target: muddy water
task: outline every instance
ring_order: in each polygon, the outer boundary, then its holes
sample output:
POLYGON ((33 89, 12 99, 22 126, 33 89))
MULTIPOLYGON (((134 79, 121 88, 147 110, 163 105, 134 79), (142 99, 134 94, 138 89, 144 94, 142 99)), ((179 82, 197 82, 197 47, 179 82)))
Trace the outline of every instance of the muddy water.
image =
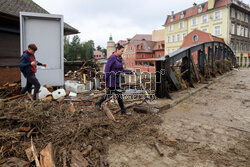
POLYGON ((158 129, 159 136, 152 136, 152 140, 158 141, 160 147, 164 153, 164 157, 160 157, 154 147, 142 140, 129 143, 115 143, 110 146, 108 160, 113 167, 137 167, 141 166, 150 167, 180 166, 187 167, 204 167, 231 166, 239 167, 240 166, 246 167, 250 166, 250 69, 242 69, 233 73, 233 74, 216 82, 216 83, 198 93, 171 109, 159 114, 163 121, 163 123, 159 125, 148 124, 148 126, 153 126, 158 129), (177 142, 175 143, 168 143, 169 139, 177 142))

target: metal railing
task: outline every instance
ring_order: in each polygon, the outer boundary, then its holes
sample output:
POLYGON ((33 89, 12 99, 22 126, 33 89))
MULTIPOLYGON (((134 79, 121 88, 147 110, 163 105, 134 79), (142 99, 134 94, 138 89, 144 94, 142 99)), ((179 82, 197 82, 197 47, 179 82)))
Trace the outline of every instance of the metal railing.
POLYGON ((156 61, 156 96, 160 98, 166 97, 170 98, 169 89, 171 85, 174 89, 178 90, 183 87, 180 80, 186 83, 189 87, 193 87, 193 82, 199 82, 203 79, 208 79, 212 77, 216 77, 216 75, 221 74, 228 70, 229 65, 231 69, 231 67, 236 65, 236 61, 235 54, 229 46, 224 43, 215 41, 200 43, 188 47, 182 48, 164 57, 160 58, 156 61), (174 68, 180 67, 180 76, 176 76, 176 71, 175 73, 174 68), (179 66, 176 64, 181 64, 179 66))

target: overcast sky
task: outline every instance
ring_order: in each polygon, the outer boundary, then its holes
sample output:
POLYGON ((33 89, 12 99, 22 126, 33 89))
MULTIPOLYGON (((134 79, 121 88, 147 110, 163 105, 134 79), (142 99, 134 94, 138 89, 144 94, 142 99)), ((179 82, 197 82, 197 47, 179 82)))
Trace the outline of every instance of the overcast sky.
POLYGON ((162 29, 167 16, 171 14, 171 11, 178 12, 185 9, 190 8, 195 1, 197 4, 207 1, 205 0, 197 0, 193 1, 187 0, 32 0, 52 14, 60 14, 64 15, 64 21, 80 31, 80 35, 81 41, 94 40, 95 46, 100 45, 106 48, 106 43, 108 40, 111 33, 114 41, 118 43, 118 40, 132 37, 136 34, 151 34, 153 30, 162 29))

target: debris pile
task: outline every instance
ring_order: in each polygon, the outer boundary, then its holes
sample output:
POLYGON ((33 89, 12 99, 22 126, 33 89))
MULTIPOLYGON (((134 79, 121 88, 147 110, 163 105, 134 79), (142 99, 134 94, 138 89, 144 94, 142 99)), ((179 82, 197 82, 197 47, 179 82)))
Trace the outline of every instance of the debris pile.
POLYGON ((100 70, 99 64, 97 63, 95 59, 90 59, 92 60, 84 60, 83 63, 82 67, 76 71, 72 72, 74 71, 69 70, 65 76, 65 80, 75 80, 81 82, 85 84, 88 81, 93 81, 94 78, 99 77, 99 75, 97 75, 100 70))
POLYGON ((109 145, 115 142, 127 140, 126 137, 140 122, 151 117, 153 110, 148 108, 144 109, 146 103, 142 101, 131 103, 125 101, 125 106, 131 111, 133 111, 133 107, 137 107, 131 117, 121 115, 117 104, 114 98, 112 97, 104 102, 102 111, 98 111, 94 109, 96 100, 100 97, 104 95, 104 91, 93 91, 77 94, 77 96, 69 96, 71 92, 63 90, 66 93, 59 93, 64 96, 56 98, 55 92, 59 92, 59 90, 55 90, 49 84, 43 87, 48 90, 47 95, 38 101, 33 101, 29 99, 28 94, 20 96, 4 101, 3 106, 1 106, 0 115, 0 165, 15 164, 21 163, 25 165, 34 166, 39 166, 43 167, 50 164, 54 164, 57 166, 69 166, 73 167, 79 164, 86 166, 99 166, 101 164, 106 167, 108 164, 105 160, 109 145))
POLYGON ((0 86, 0 97, 3 98, 10 97, 14 95, 16 95, 20 92, 21 88, 21 83, 20 81, 16 83, 6 83, 0 86))

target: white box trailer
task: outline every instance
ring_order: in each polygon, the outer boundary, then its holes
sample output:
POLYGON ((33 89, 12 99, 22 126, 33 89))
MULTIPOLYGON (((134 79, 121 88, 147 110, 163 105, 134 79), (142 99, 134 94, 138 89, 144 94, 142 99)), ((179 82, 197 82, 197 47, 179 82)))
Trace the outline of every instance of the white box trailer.
MULTIPOLYGON (((21 45, 20 50, 22 55, 23 51, 27 48, 30 43, 33 43, 37 45, 38 49, 35 54, 36 60, 47 65, 46 69, 38 66, 38 70, 36 75, 41 85, 47 84, 51 84, 53 86, 63 86, 64 84, 64 38, 63 34, 64 32, 63 16, 61 15, 45 14, 24 12, 20 12, 20 41, 21 45)), ((24 87, 26 83, 26 78, 21 76, 22 87, 24 87)))

